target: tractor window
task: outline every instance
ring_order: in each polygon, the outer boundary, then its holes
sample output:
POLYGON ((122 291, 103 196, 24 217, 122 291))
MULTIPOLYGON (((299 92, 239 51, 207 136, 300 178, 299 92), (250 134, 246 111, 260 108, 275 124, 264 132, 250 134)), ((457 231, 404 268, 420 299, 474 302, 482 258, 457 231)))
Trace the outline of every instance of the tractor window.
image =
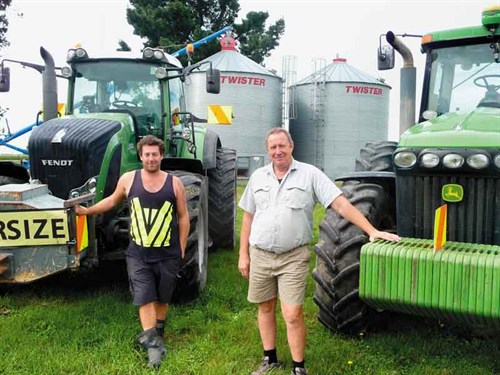
POLYGON ((107 61, 97 60, 95 61, 83 62, 75 65, 76 75, 73 102, 73 110, 75 114, 103 112, 129 112, 134 119, 139 137, 150 134, 163 138, 163 127, 161 121, 162 108, 160 83, 154 74, 157 65, 143 64, 133 61, 107 61))
POLYGON ((488 43, 437 49, 431 51, 431 71, 427 109, 434 111, 439 115, 450 112, 465 113, 470 111, 479 106, 500 107, 500 95, 497 91, 500 87, 500 65, 494 62, 493 54, 488 43))
POLYGON ((179 78, 169 80, 169 84, 170 92, 170 96, 169 101, 170 99, 171 121, 172 125, 176 125, 179 124, 180 119, 178 115, 175 115, 175 113, 184 111, 185 106, 184 105, 184 100, 183 93, 182 84, 179 78))

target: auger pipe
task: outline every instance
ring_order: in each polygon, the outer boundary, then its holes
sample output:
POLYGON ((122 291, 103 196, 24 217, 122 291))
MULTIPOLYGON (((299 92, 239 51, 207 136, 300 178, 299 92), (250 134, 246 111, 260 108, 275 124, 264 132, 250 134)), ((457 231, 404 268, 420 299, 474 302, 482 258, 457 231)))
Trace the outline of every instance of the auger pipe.
MULTIPOLYGON (((193 43, 192 43, 195 48, 203 44, 206 44, 214 39, 219 36, 226 33, 227 32, 232 30, 233 28, 232 26, 228 26, 200 40, 193 43)), ((181 56, 187 53, 187 47, 185 47, 173 53, 172 56, 177 57, 181 56)))

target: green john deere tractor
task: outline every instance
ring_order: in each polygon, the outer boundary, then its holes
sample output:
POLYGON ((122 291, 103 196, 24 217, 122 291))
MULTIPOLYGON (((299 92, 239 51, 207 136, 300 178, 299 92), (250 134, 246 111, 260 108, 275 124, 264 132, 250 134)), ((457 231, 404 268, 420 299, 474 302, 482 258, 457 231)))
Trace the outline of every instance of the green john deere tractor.
MULTIPOLYGON (((97 202, 113 192, 121 174, 142 167, 135 146, 144 135, 152 134, 166 142, 166 152, 161 168, 178 176, 185 185, 191 224, 185 263, 181 272, 176 296, 180 298, 190 297, 202 289, 206 281, 208 248, 233 248, 235 243, 236 151, 222 147, 218 134, 194 123, 203 121, 186 111, 183 81, 199 64, 183 68, 177 59, 158 49, 146 48, 140 57, 121 51, 114 57, 92 57, 82 48, 70 49, 67 56, 68 67, 56 68, 50 54, 42 48, 41 53, 45 64, 36 68, 43 73, 43 124, 33 129, 28 143, 31 183, 0 185, 0 283, 21 283, 30 282, 64 270, 94 267, 107 260, 123 259, 128 242, 129 210, 126 204, 96 218, 76 217, 72 207, 76 204, 97 202), (68 79, 68 95, 64 114, 58 113, 56 77, 68 79)), ((207 72, 207 93, 218 93, 220 89, 220 71, 210 68, 207 72)), ((8 91, 11 76, 2 63, 0 91, 8 91)))
POLYGON ((391 31, 385 35, 390 45, 379 50, 379 68, 385 69, 394 67, 394 48, 404 57, 401 84, 401 136, 399 142, 370 142, 362 149, 356 163, 356 171, 338 179, 347 198, 379 229, 396 232, 404 239, 399 243, 380 241, 369 243, 364 233, 329 209, 320 227, 320 238, 315 250, 318 256, 314 277, 317 284, 314 299, 319 308, 319 320, 331 330, 347 333, 363 332, 384 320, 384 310, 435 318, 497 332, 500 328, 500 30, 500 6, 484 10, 481 26, 435 32, 422 37, 422 51, 427 55, 419 122, 415 126, 415 71, 410 50, 391 31), (447 203, 447 243, 439 252, 433 247, 435 210, 447 203))

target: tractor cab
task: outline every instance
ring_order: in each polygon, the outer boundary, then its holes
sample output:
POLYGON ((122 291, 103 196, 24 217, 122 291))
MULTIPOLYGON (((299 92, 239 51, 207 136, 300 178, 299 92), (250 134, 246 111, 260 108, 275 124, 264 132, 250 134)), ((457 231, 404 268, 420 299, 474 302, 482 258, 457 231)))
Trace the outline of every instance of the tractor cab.
POLYGON ((432 34, 424 36, 423 47, 427 55, 427 72, 424 83, 426 87, 423 93, 421 111, 421 120, 424 121, 434 117, 449 113, 468 113, 479 107, 487 107, 500 108, 500 65, 498 61, 498 53, 492 39, 487 37, 478 38, 476 42, 466 45, 462 45, 463 40, 455 40, 443 42, 432 42, 432 34))

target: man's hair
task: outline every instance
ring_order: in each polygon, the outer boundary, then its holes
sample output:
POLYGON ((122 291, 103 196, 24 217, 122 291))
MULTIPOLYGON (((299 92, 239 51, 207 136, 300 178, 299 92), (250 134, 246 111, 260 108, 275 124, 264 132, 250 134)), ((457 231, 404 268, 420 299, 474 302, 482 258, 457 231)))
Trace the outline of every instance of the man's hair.
POLYGON ((290 145, 292 145, 294 144, 290 134, 286 129, 278 127, 277 127, 269 130, 266 136, 266 141, 265 139, 266 144, 266 148, 267 146, 269 137, 272 135, 281 133, 285 135, 290 145))
POLYGON ((138 143, 137 146, 137 150, 139 155, 142 155, 142 150, 143 146, 147 145, 148 146, 159 146, 159 150, 161 155, 165 155, 165 143, 160 139, 152 135, 147 135, 141 139, 138 143))

